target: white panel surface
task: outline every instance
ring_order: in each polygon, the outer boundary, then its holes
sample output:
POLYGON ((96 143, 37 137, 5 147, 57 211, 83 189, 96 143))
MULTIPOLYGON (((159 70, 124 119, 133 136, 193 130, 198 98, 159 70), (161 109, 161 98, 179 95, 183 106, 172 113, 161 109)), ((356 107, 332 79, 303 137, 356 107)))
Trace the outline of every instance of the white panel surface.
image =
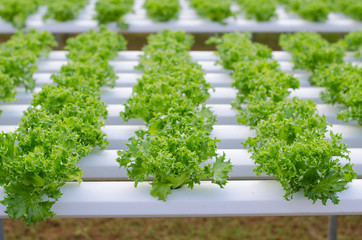
MULTIPOLYGON (((222 141, 218 144, 219 148, 232 149, 238 149, 243 148, 242 142, 255 135, 254 131, 249 129, 249 127, 241 125, 215 125, 213 130, 210 136, 213 138, 216 137, 222 141)), ((135 131, 146 128, 142 125, 106 125, 102 130, 107 134, 107 138, 109 142, 108 148, 113 150, 118 149, 125 149, 126 147, 124 144, 130 137, 135 136, 135 131)), ((362 127, 354 125, 340 125, 336 124, 331 127, 328 127, 328 131, 331 130, 335 133, 341 133, 343 136, 343 142, 353 148, 357 148, 361 146, 362 138, 362 127)), ((14 131, 17 127, 17 125, 0 125, 0 131, 7 132, 14 131)), ((326 135, 327 139, 330 139, 329 132, 327 132, 326 135)))
MULTIPOLYGON (((20 119, 23 115, 23 111, 24 111, 28 108, 28 104, 16 104, 0 105, 0 110, 4 111, 0 116, 0 125, 13 125, 17 124, 20 119)), ((206 107, 210 107, 212 111, 216 114, 217 124, 221 124, 224 125, 229 124, 234 125, 238 124, 236 118, 237 111, 233 110, 230 104, 224 104, 216 103, 214 104, 207 104, 206 107)), ((121 124, 128 125, 138 125, 144 123, 140 120, 134 119, 129 120, 126 124, 120 117, 120 112, 124 110, 124 105, 118 104, 111 104, 107 106, 108 112, 108 117, 106 120, 106 125, 117 125, 121 124)), ((336 105, 334 106, 326 104, 317 104, 316 106, 320 114, 323 114, 327 116, 327 121, 332 124, 356 125, 358 123, 356 121, 346 122, 337 119, 337 114, 340 109, 344 109, 342 105, 336 105)), ((244 105, 241 107, 245 108, 248 106, 244 105)))
MULTIPOLYGON (((68 183, 62 188, 63 196, 52 208, 56 213, 56 217, 76 218, 101 217, 179 217, 202 216, 240 216, 299 215, 334 215, 341 214, 345 215, 362 214, 362 180, 355 180, 348 185, 348 189, 339 194, 340 202, 337 206, 329 202, 325 206, 318 202, 312 205, 312 201, 305 198, 302 193, 297 193, 291 201, 287 201, 283 198, 284 192, 279 183, 273 180, 246 180, 242 181, 231 181, 222 189, 216 185, 209 182, 203 182, 192 190, 185 187, 173 191, 166 202, 160 201, 154 198, 149 194, 151 187, 148 183, 141 183, 135 190, 133 182, 85 182, 80 185, 76 183, 68 183)), ((0 218, 7 217, 4 206, 0 204, 0 218)), ((4 195, 2 189, 0 189, 0 200, 4 195)))
MULTIPOLYGON (((116 150, 108 150, 104 151, 99 151, 92 153, 87 157, 81 160, 78 165, 83 171, 83 179, 88 180, 90 179, 95 180, 103 179, 104 180, 110 179, 115 180, 126 180, 128 179, 126 171, 124 168, 119 168, 119 164, 115 161, 118 157, 116 150)), ((233 171, 229 175, 230 179, 243 179, 266 178, 270 178, 264 174, 258 178, 253 171, 255 165, 250 158, 251 153, 248 153, 248 150, 244 149, 220 149, 218 153, 225 153, 227 159, 230 159, 233 165, 233 171)), ((362 148, 352 148, 350 156, 351 157, 351 161, 354 165, 354 169, 361 178, 362 174, 362 148)), ((348 161, 341 159, 342 163, 346 163, 348 161)))

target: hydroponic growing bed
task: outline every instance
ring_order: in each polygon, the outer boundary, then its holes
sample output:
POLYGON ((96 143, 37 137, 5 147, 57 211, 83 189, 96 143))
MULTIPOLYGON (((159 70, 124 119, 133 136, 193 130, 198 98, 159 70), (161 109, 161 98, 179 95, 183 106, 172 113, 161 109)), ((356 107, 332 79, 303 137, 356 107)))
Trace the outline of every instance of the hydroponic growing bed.
MULTIPOLYGON (((193 191, 185 187, 173 191, 166 202, 158 201, 149 194, 151 187, 148 183, 142 183, 135 189, 133 181, 127 181, 126 169, 120 168, 115 160, 117 157, 116 150, 125 148, 124 142, 133 135, 136 130, 144 126, 141 120, 133 120, 124 124, 118 113, 124 109, 123 104, 130 96, 137 79, 143 73, 133 69, 139 62, 138 56, 143 52, 131 52, 127 51, 119 53, 117 58, 111 62, 119 78, 114 89, 103 87, 102 92, 102 99, 108 106, 109 116, 103 129, 110 143, 108 149, 103 151, 96 151, 80 161, 78 165, 83 171, 83 184, 69 183, 62 187, 63 196, 53 207, 57 217, 144 217, 199 216, 299 215, 362 214, 362 180, 357 179, 348 185, 348 189, 338 194, 341 201, 336 206, 329 201, 325 207, 319 202, 314 204, 300 193, 296 194, 291 201, 286 201, 283 197, 283 190, 278 182, 264 175, 256 177, 252 170, 254 166, 249 154, 240 142, 255 134, 248 127, 238 124, 235 119, 236 112, 231 109, 230 103, 236 93, 230 86, 231 78, 226 70, 215 64, 217 57, 211 52, 191 52, 191 57, 202 66, 206 74, 206 80, 216 88, 207 103, 217 116, 218 122, 211 135, 220 138, 219 153, 224 151, 234 166, 228 184, 222 189, 208 181, 203 181, 200 186, 196 185, 193 191)), ((290 55, 285 52, 273 52, 273 58, 279 62, 283 71, 293 73, 301 82, 300 88, 292 92, 291 96, 296 96, 302 99, 311 99, 317 104, 317 108, 321 114, 326 114, 329 122, 334 125, 330 128, 337 133, 342 133, 344 142, 350 145, 351 159, 359 178, 362 174, 362 128, 355 122, 345 123, 337 119, 338 106, 325 105, 319 98, 320 88, 310 85, 308 81, 309 72, 298 70, 293 70, 290 55)), ((23 114, 32 98, 32 93, 26 93, 23 88, 19 88, 18 101, 0 105, 2 112, 0 116, 0 131, 8 132, 17 128, 17 122, 23 114)), ((38 61, 38 70, 34 76, 36 80, 36 92, 44 83, 50 83, 50 75, 60 70, 61 66, 67 63, 66 52, 51 52, 49 59, 38 61)), ((359 60, 353 58, 352 54, 347 54, 346 61, 361 64, 359 60)), ((7 217, 4 212, 5 208, 2 204, 0 208, 2 218, 7 217)), ((5 194, 1 191, 1 198, 5 194)))
MULTIPOLYGON (((268 47, 251 42, 251 33, 233 33, 211 39, 210 43, 216 45, 219 56, 212 52, 189 52, 193 42, 192 36, 182 32, 164 31, 148 38, 148 44, 142 51, 125 51, 126 43, 122 36, 98 26, 98 22, 107 23, 110 30, 129 32, 159 32, 165 28, 200 33, 243 31, 258 32, 297 32, 301 31, 346 32, 362 29, 357 6, 340 14, 341 8, 327 9, 324 0, 313 2, 313 8, 323 10, 319 15, 307 5, 301 6, 280 5, 299 1, 280 0, 273 16, 265 22, 247 19, 260 8, 249 8, 262 1, 238 0, 239 5, 233 1, 180 0, 181 12, 166 22, 156 22, 150 18, 162 19, 161 11, 151 13, 153 0, 136 0, 131 13, 132 0, 63 1, 66 7, 74 8, 69 14, 55 1, 42 0, 48 7, 35 8, 30 0, 24 2, 24 8, 33 8, 34 13, 25 19, 12 18, 12 24, 0 19, 0 33, 15 33, 14 26, 47 30, 54 33, 78 33, 99 29, 68 40, 66 48, 70 52, 54 51, 46 58, 51 48, 57 46, 52 35, 31 30, 29 35, 18 32, 0 50, 0 82, 5 84, 0 90, 0 99, 8 102, 0 104, 1 157, 0 190, 0 218, 22 219, 28 224, 38 222, 52 216, 61 218, 90 217, 149 217, 323 215, 362 214, 362 128, 359 102, 362 72, 354 66, 361 66, 361 32, 350 34, 343 40, 333 45, 312 33, 288 35, 283 33, 280 40, 281 47, 291 52, 272 52, 268 47), (312 72, 292 68, 294 64, 320 75, 315 84, 326 88, 313 86, 308 82, 312 72), (113 1, 113 8, 126 15, 113 17, 107 4, 113 1), (340 83, 341 75, 346 77, 352 88, 340 83), (228 10, 215 13, 211 9, 216 6, 219 10, 228 10), (353 168, 346 159, 348 150, 353 168), (67 18, 75 20, 60 22, 54 21, 67 18), (327 101, 347 104, 330 105, 327 101), (341 118, 355 120, 344 123, 341 118), (244 147, 243 143, 249 144, 250 150, 244 147), (333 100, 333 90, 338 98, 333 100), (328 134, 329 129, 338 134, 328 134), (31 77, 35 68, 34 81, 31 77)), ((161 1, 177 10, 177 0, 161 1)), ((0 5, 0 16, 8 17, 4 11, 0 5)), ((353 0, 335 1, 353 4, 353 0)))

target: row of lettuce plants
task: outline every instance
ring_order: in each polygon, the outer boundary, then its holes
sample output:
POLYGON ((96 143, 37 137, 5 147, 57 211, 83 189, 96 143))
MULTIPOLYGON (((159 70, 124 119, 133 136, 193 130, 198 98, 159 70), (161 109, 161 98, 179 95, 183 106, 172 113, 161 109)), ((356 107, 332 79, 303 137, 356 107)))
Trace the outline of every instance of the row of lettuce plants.
POLYGON ((356 20, 362 21, 362 3, 358 1, 352 0, 312 0, 314 1, 306 0, 237 0, 240 7, 240 11, 245 13, 246 17, 249 19, 254 19, 258 21, 268 21, 272 19, 277 17, 276 12, 278 5, 282 5, 287 12, 292 12, 298 15, 302 18, 306 20, 317 22, 323 22, 327 21, 330 13, 333 12, 341 12, 350 17, 356 20))
POLYGON ((233 0, 223 1, 190 0, 191 6, 195 8, 198 14, 203 17, 206 17, 214 21, 225 23, 225 19, 231 16, 236 16, 239 12, 244 13, 247 19, 254 19, 258 21, 268 21, 274 18, 277 18, 276 10, 279 5, 283 5, 287 12, 292 12, 298 15, 303 19, 316 22, 324 22, 328 19, 330 12, 341 12, 350 17, 356 20, 362 21, 362 4, 360 1, 350 0, 312 0, 314 1, 306 0, 235 0, 241 9, 238 11, 231 11, 233 0))
POLYGON ((271 49, 259 44, 251 42, 251 34, 231 33, 218 37, 211 38, 208 42, 216 44, 217 53, 220 58, 219 63, 227 69, 233 70, 232 76, 235 81, 231 84, 237 91, 237 95, 231 106, 238 111, 237 119, 240 123, 249 125, 256 132, 256 136, 250 138, 244 142, 244 147, 250 146, 251 157, 256 165, 254 170, 258 176, 263 173, 277 178, 285 191, 285 199, 290 200, 296 192, 303 191, 305 196, 315 202, 320 199, 324 205, 329 199, 335 204, 339 203, 338 193, 346 189, 348 184, 356 175, 350 163, 342 165, 340 159, 349 159, 348 146, 342 142, 342 134, 335 134, 331 131, 327 131, 328 124, 325 116, 319 115, 315 105, 309 100, 302 100, 298 98, 289 98, 290 89, 297 89, 300 82, 292 75, 281 71, 279 64, 272 60, 271 49), (328 132, 330 140, 325 136, 328 132), (247 103, 247 107, 242 106, 247 103))
POLYGON ((27 91, 32 91, 35 87, 35 82, 33 75, 37 67, 37 59, 41 57, 47 57, 53 47, 58 45, 51 34, 47 32, 39 32, 35 30, 31 30, 27 33, 19 31, 10 38, 7 42, 0 45, 0 102, 7 102, 14 101, 17 93, 16 89, 20 84, 24 86, 27 91))
POLYGON ((80 11, 88 4, 88 0, 81 0, 77 1, 67 0, 58 1, 48 0, 0 0, 0 17, 9 22, 15 27, 21 29, 26 27, 26 21, 29 16, 33 14, 38 10, 40 6, 47 6, 48 9, 46 13, 43 17, 44 20, 49 19, 54 19, 61 22, 70 20, 75 19, 79 16, 80 11))
POLYGON ((304 69, 313 72, 313 76, 309 79, 311 83, 326 89, 321 92, 321 98, 327 103, 335 104, 336 103, 342 104, 346 107, 338 113, 338 118, 345 121, 356 120, 361 126, 362 122, 362 70, 360 66, 344 62, 345 50, 356 51, 355 57, 361 57, 362 41, 362 31, 357 31, 349 34, 342 40, 332 44, 325 40, 319 34, 311 32, 302 32, 294 34, 285 34, 280 36, 280 44, 283 48, 291 53, 294 64, 294 68, 299 69, 304 69))
MULTIPOLYGON (((9 22, 16 28, 22 29, 26 27, 26 21, 28 17, 38 11, 39 7, 43 6, 47 7, 47 11, 43 16, 43 20, 52 19, 61 22, 73 20, 78 18, 82 9, 83 9, 89 4, 89 0, 80 0, 76 1, 70 0, 16 0, 0 0, 0 17, 9 22)), ((123 16, 132 10, 134 4, 134 0, 98 0, 96 3, 96 12, 95 19, 99 21, 99 25, 106 24, 110 22, 117 22, 120 28, 126 28, 127 26, 123 20, 123 16)))
POLYGON ((24 112, 24 116, 20 119, 18 129, 13 132, 0 134, 0 163, 1 167, 0 178, 1 185, 4 189, 5 198, 0 202, 6 206, 6 212, 10 218, 23 220, 27 225, 41 221, 56 214, 51 210, 52 205, 62 196, 61 187, 68 181, 76 181, 81 182, 82 172, 76 165, 80 159, 84 157, 95 148, 105 149, 108 144, 105 134, 101 129, 108 114, 105 105, 100 98, 101 86, 114 86, 116 77, 112 67, 107 62, 117 56, 117 52, 125 48, 126 42, 123 37, 114 32, 103 29, 99 32, 90 31, 67 41, 68 58, 72 61, 62 67, 60 71, 51 77, 54 83, 44 85, 39 93, 35 93, 29 108, 24 112))
MULTIPOLYGON (((240 7, 240 10, 234 11, 232 5, 234 0, 189 0, 190 5, 194 8, 199 16, 224 24, 227 18, 243 13, 247 19, 254 19, 258 21, 268 21, 277 17, 276 12, 278 5, 283 5, 287 12, 292 12, 309 21, 322 22, 327 21, 328 17, 331 12, 341 12, 350 17, 356 20, 362 21, 362 2, 353 0, 316 0, 312 1, 308 0, 235 0, 240 7)), ((79 15, 80 11, 89 3, 89 0, 74 1, 70 0, 55 1, 51 0, 2 0, 0 3, 0 16, 7 21, 12 23, 16 28, 24 28, 26 24, 26 20, 28 16, 35 13, 41 5, 47 6, 48 10, 42 19, 54 19, 60 22, 76 19, 79 15)), ((115 21, 121 29, 125 29, 128 25, 124 20, 123 16, 132 11, 135 0, 98 0, 96 3, 96 18, 100 25, 115 21)), ((143 6, 146 10, 146 15, 155 21, 168 21, 172 19, 177 19, 181 8, 179 0, 146 0, 143 6)))
POLYGON ((192 60, 188 52, 193 42, 193 36, 180 31, 165 30, 160 33, 149 37, 148 44, 144 48, 140 63, 137 68, 142 70, 143 74, 134 87, 132 95, 125 104, 125 110, 120 113, 125 122, 131 119, 142 119, 146 125, 146 129, 137 131, 136 136, 129 139, 127 145, 129 149, 117 152, 119 156, 117 160, 121 166, 126 168, 129 177, 135 181, 135 187, 140 182, 148 180, 151 175, 154 180, 150 183, 152 186, 151 195, 161 200, 166 200, 172 189, 176 189, 186 185, 191 189, 196 184, 200 184, 201 180, 208 179, 222 187, 226 184, 226 179, 232 167, 230 161, 225 159, 225 154, 220 155, 216 152, 219 139, 209 137, 217 118, 206 105, 205 102, 209 97, 210 84, 205 81, 203 72, 200 65, 192 60), (211 159, 215 161, 212 163, 206 162, 211 159))

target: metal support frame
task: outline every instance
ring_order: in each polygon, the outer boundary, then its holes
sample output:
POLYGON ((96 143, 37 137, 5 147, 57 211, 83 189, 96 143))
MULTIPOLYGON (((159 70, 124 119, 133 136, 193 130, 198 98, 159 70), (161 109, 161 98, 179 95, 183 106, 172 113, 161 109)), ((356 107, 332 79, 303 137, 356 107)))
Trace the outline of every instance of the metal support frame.
POLYGON ((328 236, 328 240, 337 240, 337 230, 338 220, 338 216, 334 215, 330 216, 329 217, 329 223, 328 236))
POLYGON ((0 219, 0 240, 5 240, 5 236, 3 223, 3 219, 0 219))
POLYGON ((53 35, 55 36, 54 37, 56 41, 57 43, 58 41, 58 45, 56 49, 58 50, 62 50, 61 49, 62 35, 58 33, 57 33, 53 35))

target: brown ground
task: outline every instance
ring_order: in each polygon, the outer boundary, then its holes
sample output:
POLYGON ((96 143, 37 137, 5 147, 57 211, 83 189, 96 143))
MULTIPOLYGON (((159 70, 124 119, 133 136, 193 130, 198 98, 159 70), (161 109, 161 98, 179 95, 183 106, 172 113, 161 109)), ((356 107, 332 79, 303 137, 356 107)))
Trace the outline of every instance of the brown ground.
MULTIPOLYGON (((9 220, 5 220, 4 226, 7 240, 17 239, 22 240, 124 240, 134 239, 137 240, 145 239, 150 240, 179 240, 183 239, 192 240, 202 239, 213 240, 253 239, 264 240, 289 240, 293 239, 302 240, 311 240, 326 239, 328 228, 328 216, 319 216, 317 217, 245 217, 211 218, 147 218, 111 219, 53 219, 41 224, 36 230, 34 227, 24 227, 22 223, 9 220)), ((338 220, 338 240, 362 240, 362 216, 340 216, 338 220)))
MULTIPOLYGON (((141 50, 143 46, 147 43, 146 38, 149 34, 145 33, 126 33, 122 35, 127 39, 128 43, 127 50, 141 50)), ((280 33, 254 33, 253 36, 253 41, 268 45, 270 47, 274 50, 280 50, 278 42, 280 33)), ((215 34, 209 34, 201 33, 199 34, 193 34, 195 38, 195 43, 192 50, 198 50, 202 51, 205 50, 207 51, 214 50, 213 46, 206 45, 205 42, 208 38, 215 34)), ((59 47, 56 49, 61 51, 64 47, 67 38, 76 36, 73 34, 56 34, 55 37, 59 43, 59 47)), ((323 33, 322 36, 328 40, 334 42, 344 37, 345 33, 323 33)), ((0 34, 0 43, 6 41, 10 38, 10 34, 0 34)))

